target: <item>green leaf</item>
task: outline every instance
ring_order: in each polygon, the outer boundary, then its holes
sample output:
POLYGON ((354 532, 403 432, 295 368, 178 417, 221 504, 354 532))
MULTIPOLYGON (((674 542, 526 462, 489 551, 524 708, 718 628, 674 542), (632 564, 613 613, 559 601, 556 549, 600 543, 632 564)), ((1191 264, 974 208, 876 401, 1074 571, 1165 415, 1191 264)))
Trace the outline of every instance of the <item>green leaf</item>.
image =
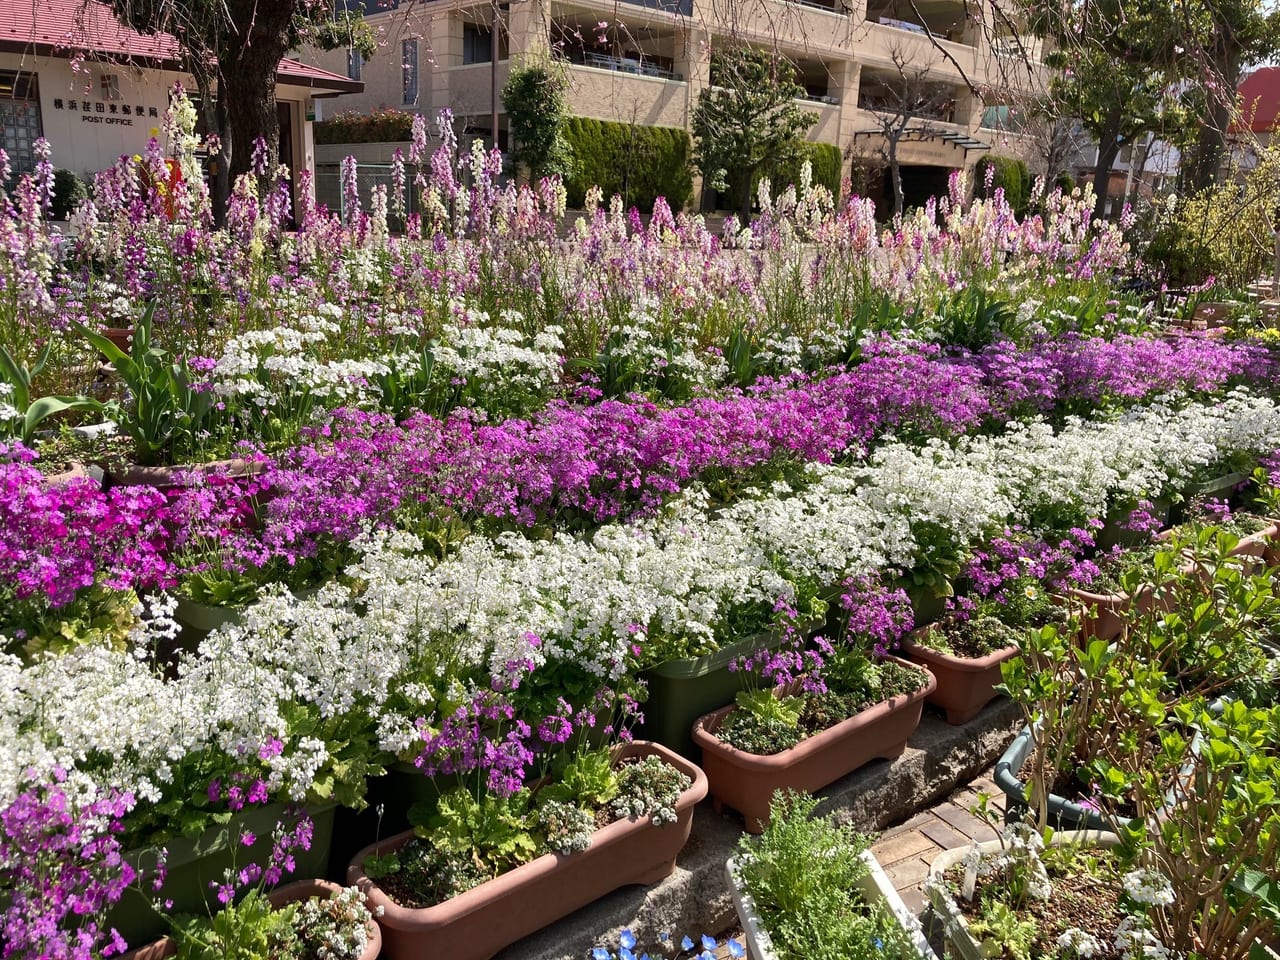
POLYGON ((46 396, 37 400, 28 407, 24 418, 23 429, 23 439, 28 442, 34 435, 41 422, 53 415, 70 410, 102 411, 103 407, 101 402, 85 397, 63 396, 46 396))

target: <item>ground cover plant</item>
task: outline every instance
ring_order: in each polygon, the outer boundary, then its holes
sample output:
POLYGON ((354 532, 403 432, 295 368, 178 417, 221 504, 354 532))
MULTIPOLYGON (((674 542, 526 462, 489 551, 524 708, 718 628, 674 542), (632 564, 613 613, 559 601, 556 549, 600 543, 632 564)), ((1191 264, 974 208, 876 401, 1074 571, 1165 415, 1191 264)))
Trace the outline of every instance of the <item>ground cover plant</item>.
MULTIPOLYGON (((261 166, 233 194, 226 229, 213 229, 198 177, 162 193, 164 154, 190 164, 195 146, 189 108, 176 100, 161 141, 102 175, 60 235, 45 217, 53 168, 47 157, 0 200, 0 343, 5 353, 0 466, 0 813, 11 843, 0 848, 4 934, 33 957, 73 940, 89 951, 114 943, 103 918, 123 886, 165 884, 150 868, 129 876, 117 854, 193 837, 270 803, 361 807, 372 780, 399 762, 442 780, 440 795, 416 813, 422 842, 403 856, 426 869, 407 899, 433 903, 547 851, 577 851, 604 817, 662 817, 674 785, 657 769, 650 784, 604 762, 644 707, 643 671, 773 629, 782 610, 796 623, 847 618, 849 635, 814 627, 771 663, 752 703, 792 737, 791 705, 771 688, 822 660, 810 728, 909 684, 911 671, 880 659, 905 627, 904 595, 932 591, 977 625, 992 617, 1020 634, 1055 620, 1044 600, 1108 514, 1268 456, 1280 448, 1275 359, 1265 341, 1160 334, 1150 310, 1114 283, 1128 256, 1118 229, 1090 221, 1088 196, 1051 193, 1035 214, 1017 219, 1000 195, 970 201, 961 182, 925 210, 880 229, 867 202, 810 189, 763 191, 760 215, 717 232, 658 203, 648 223, 599 197, 568 237, 557 234, 564 189, 554 178, 523 187, 500 181, 501 159, 476 147, 461 156, 445 125, 433 151, 420 117, 396 178, 418 191, 420 212, 404 218, 387 192, 361 208, 348 165, 346 221, 314 206, 304 177, 296 210, 283 180, 261 166), (71 451, 123 475, 125 462, 184 468, 137 487, 59 476, 71 451), (226 606, 235 618, 206 636, 178 625, 178 602, 226 606), (22 840, 32 804, 56 805, 73 837, 22 840), (105 414, 124 441, 71 438, 70 429, 105 414), (70 901, 37 877, 65 877, 81 900, 70 901)), ((386 862, 382 879, 408 876, 410 864, 386 862)))

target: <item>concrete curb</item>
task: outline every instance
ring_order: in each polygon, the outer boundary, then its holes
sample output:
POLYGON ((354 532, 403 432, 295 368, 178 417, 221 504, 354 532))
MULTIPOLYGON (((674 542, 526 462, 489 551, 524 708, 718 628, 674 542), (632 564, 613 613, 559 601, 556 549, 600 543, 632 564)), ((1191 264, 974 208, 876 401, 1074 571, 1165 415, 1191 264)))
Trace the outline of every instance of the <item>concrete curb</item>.
MULTIPOLYGON (((657 944, 659 933, 694 936, 726 930, 737 923, 723 868, 742 834, 742 821, 736 814, 714 815, 707 800, 696 809, 691 838, 682 852, 675 872, 660 884, 648 888, 628 887, 617 891, 503 951, 497 960, 587 960, 592 946, 615 944, 622 929, 631 929, 642 944, 657 944)), ((994 764, 1023 723, 1020 708, 1002 697, 964 726, 950 726, 929 707, 903 755, 892 762, 876 761, 824 789, 818 810, 867 833, 880 830, 938 802, 994 764)))

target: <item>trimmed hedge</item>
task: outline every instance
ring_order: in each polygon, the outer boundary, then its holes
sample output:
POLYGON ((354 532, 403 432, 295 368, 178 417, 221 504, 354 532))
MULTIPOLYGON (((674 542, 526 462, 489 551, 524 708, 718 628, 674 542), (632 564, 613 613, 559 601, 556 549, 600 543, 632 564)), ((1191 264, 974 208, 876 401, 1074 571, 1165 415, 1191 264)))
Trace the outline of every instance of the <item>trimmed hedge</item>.
MULTIPOLYGON (((801 155, 795 160, 781 166, 771 178, 772 191, 775 197, 781 194, 788 186, 798 183, 803 165, 806 160, 810 161, 812 173, 812 184, 825 186, 835 198, 839 198, 843 175, 843 158, 839 148, 830 144, 809 142, 800 143, 801 155)), ((731 190, 718 198, 717 206, 722 209, 737 211, 741 209, 741 198, 737 190, 731 190)), ((761 178, 763 172, 758 172, 752 179, 753 201, 761 178)))
POLYGON ((692 145, 689 135, 681 129, 642 126, 580 117, 570 117, 563 132, 574 157, 573 171, 565 180, 569 208, 583 208, 587 190, 596 184, 603 189, 606 201, 615 194, 622 195, 626 204, 650 213, 657 196, 664 196, 673 211, 679 211, 688 204, 692 191, 692 174, 690 164, 692 145))
POLYGON ((839 197, 843 170, 843 158, 839 148, 833 144, 805 142, 801 147, 804 155, 795 163, 784 166, 772 183, 775 192, 780 192, 789 185, 798 182, 804 160, 808 160, 811 165, 813 186, 821 185, 826 187, 834 197, 839 197))
POLYGON ((315 143, 322 144, 405 142, 412 139, 412 124, 415 113, 393 109, 382 109, 369 114, 350 112, 339 114, 331 119, 315 122, 313 126, 315 143))
POLYGON ((62 220, 68 219, 82 201, 89 198, 90 192, 88 184, 72 171, 64 168, 59 168, 54 170, 53 185, 53 195, 51 203, 51 212, 53 219, 62 220))
POLYGON ((986 185, 987 170, 992 167, 994 171, 991 187, 991 195, 996 189, 1003 188, 1006 201, 1019 218, 1025 214, 1030 201, 1033 187, 1033 179, 1027 165, 1020 159, 998 156, 986 155, 977 162, 974 174, 975 190, 979 195, 988 196, 986 185))

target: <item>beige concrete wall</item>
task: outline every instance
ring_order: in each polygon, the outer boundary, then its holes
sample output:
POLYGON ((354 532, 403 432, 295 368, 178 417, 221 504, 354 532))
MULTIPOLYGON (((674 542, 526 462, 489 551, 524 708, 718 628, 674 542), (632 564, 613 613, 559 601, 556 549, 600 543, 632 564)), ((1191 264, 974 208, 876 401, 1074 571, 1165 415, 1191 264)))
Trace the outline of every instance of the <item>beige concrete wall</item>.
POLYGON ((989 78, 983 64, 979 60, 975 47, 939 39, 936 46, 927 36, 876 23, 865 23, 856 40, 855 55, 866 66, 894 69, 895 53, 906 60, 908 70, 927 70, 931 80, 961 80, 962 74, 978 83, 986 82, 989 78), (946 50, 946 55, 939 51, 939 46, 946 50))
POLYGON ((684 128, 688 126, 689 108, 689 86, 686 82, 647 77, 588 67, 574 66, 569 68, 571 85, 568 97, 570 112, 575 115, 645 125, 684 128))
POLYGON ((808 133, 807 139, 814 142, 822 142, 840 146, 841 120, 841 109, 839 105, 832 105, 809 101, 796 101, 806 111, 817 114, 818 119, 808 133))

